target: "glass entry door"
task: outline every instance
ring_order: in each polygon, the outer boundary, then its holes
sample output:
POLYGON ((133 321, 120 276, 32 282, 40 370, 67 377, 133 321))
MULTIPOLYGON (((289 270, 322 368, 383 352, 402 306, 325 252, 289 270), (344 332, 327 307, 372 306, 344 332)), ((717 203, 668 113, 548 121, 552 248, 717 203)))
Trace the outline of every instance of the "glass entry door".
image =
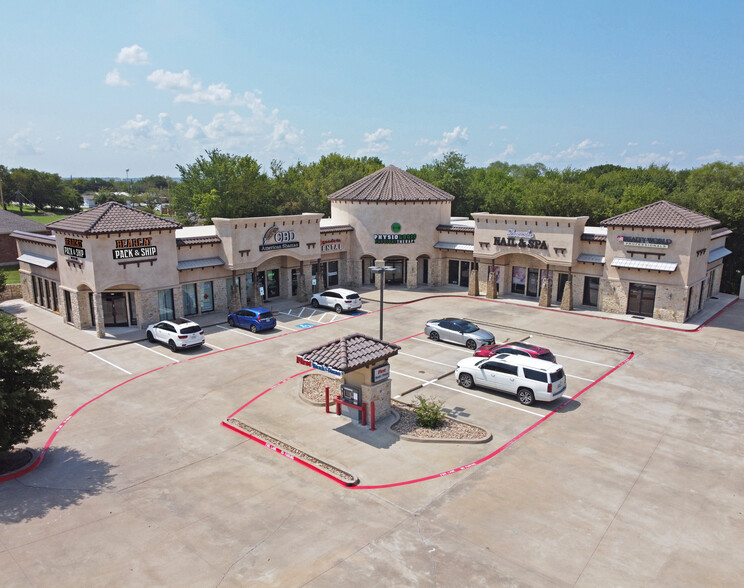
POLYGON ((280 296, 279 273, 279 269, 271 269, 273 270, 261 271, 258 272, 258 282, 263 291, 262 295, 264 299, 275 298, 280 296))
POLYGON ((127 307, 126 294, 121 292, 116 293, 103 293, 102 298, 104 321, 104 326, 113 327, 129 326, 127 312, 127 307))
POLYGON ((656 286, 652 285, 631 283, 629 288, 628 305, 627 310, 628 314, 634 314, 647 317, 653 317, 654 306, 655 300, 656 286))
POLYGON ((529 268, 528 270, 527 285, 526 296, 537 297, 538 293, 538 279, 539 273, 538 269, 534 268, 529 268))

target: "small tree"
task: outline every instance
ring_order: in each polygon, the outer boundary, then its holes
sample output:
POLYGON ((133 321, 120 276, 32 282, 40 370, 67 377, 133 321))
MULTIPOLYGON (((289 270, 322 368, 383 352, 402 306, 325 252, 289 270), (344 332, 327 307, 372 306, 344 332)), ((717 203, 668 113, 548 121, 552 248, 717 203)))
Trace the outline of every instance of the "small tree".
POLYGON ((42 365, 42 359, 48 355, 40 352, 39 347, 33 339, 31 330, 13 316, 0 312, 0 452, 9 451, 17 444, 26 442, 36 432, 42 429, 45 421, 55 416, 54 412, 55 402, 43 395, 50 389, 58 389, 60 385, 58 375, 61 371, 61 366, 42 365))
POLYGON ((435 429, 441 425, 445 418, 442 408, 444 401, 436 399, 429 399, 421 395, 416 395, 416 401, 413 405, 414 412, 416 413, 418 424, 424 428, 435 429))

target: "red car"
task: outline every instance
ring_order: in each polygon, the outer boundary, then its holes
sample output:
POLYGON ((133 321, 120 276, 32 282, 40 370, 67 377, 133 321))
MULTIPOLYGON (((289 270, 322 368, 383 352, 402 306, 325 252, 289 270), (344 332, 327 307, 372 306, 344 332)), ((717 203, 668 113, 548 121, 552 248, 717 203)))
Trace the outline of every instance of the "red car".
POLYGON ((483 346, 476 350, 473 356, 484 357, 490 357, 497 354, 510 354, 515 355, 528 356, 556 363, 556 358, 549 349, 531 344, 520 342, 506 342, 508 343, 489 345, 483 346))

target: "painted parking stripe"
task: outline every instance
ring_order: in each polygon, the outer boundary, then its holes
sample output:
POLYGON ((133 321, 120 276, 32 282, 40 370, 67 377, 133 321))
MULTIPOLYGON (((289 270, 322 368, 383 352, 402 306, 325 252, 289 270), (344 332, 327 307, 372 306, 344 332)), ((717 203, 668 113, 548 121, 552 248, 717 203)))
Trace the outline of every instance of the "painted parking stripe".
POLYGON ((430 340, 428 337, 423 339, 415 337, 408 340, 415 341, 429 343, 429 344, 441 346, 445 348, 451 349, 467 353, 467 354, 471 354, 471 351, 466 348, 461 348, 458 346, 452 345, 430 340))
POLYGON ((290 327, 286 325, 281 325, 280 329, 287 329, 292 331, 296 331, 300 329, 298 329, 291 327, 290 327))
POLYGON ((566 374, 567 377, 571 377, 572 378, 581 380, 589 382, 593 382, 595 380, 591 378, 587 378, 576 376, 572 374, 566 374))
POLYGON ((175 359, 170 356, 164 354, 159 352, 152 348, 146 346, 139 343, 134 343, 138 346, 151 352, 161 356, 171 361, 180 362, 180 360, 175 359))
POLYGON ((600 366, 605 367, 615 367, 614 365, 595 362, 588 360, 561 355, 556 355, 557 358, 563 358, 578 361, 600 366))
POLYGON ((210 343, 207 345, 209 348, 213 348, 222 351, 224 351, 224 348, 219 347, 213 344, 214 343, 210 343))
POLYGON ((120 370, 129 375, 132 373, 123 368, 95 354, 96 353, 89 352, 89 354, 106 363, 120 370))
POLYGON ((521 406, 517 406, 481 396, 464 390, 455 388, 441 384, 436 381, 439 379, 430 380, 426 380, 406 374, 392 371, 391 373, 419 381, 424 382, 423 386, 432 385, 440 387, 476 398, 482 400, 503 406, 511 409, 520 411, 539 417, 543 417, 543 414, 534 412, 523 408, 521 406))
POLYGON ((424 361, 440 365, 448 367, 455 367, 454 365, 436 361, 425 358, 407 353, 399 352, 398 355, 402 355, 410 357, 424 361))
POLYGON ((259 340, 262 340, 262 338, 252 334, 242 331, 244 330, 239 330, 231 328, 220 326, 222 325, 217 325, 219 329, 220 328, 224 330, 231 331, 244 336, 259 340))

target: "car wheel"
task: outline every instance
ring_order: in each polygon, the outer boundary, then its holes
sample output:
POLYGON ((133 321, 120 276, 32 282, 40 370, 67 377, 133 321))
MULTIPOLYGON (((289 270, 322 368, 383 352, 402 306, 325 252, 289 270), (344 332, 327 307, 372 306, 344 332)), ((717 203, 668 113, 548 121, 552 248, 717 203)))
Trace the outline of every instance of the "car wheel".
POLYGON ((340 304, 336 304, 334 308, 335 312, 341 314, 343 310, 340 304))
POLYGON ((429 338, 433 340, 434 341, 439 341, 440 339, 439 335, 436 331, 432 331, 429 335, 429 338))
POLYGON ((227 321, 230 327, 234 327, 235 326, 235 322, 233 318, 229 316, 228 321, 227 321))
POLYGON ((178 351, 178 349, 174 341, 172 340, 171 339, 168 343, 168 345, 171 351, 176 352, 178 351))
POLYGON ((475 350, 477 348, 477 344, 475 340, 471 339, 468 339, 466 342, 466 347, 471 350, 475 350))
POLYGON ((311 305, 313 308, 317 308, 319 307, 319 303, 318 300, 313 298, 311 301, 311 305))
POLYGON ((153 332, 148 331, 147 334, 147 339, 150 343, 154 343, 155 341, 155 339, 152 333, 153 332))
POLYGON ((470 374, 462 373, 459 377, 459 383, 462 387, 467 388, 472 388, 474 384, 473 378, 470 374))
POLYGON ((250 331, 255 334, 258 330, 256 326, 251 324, 250 331))
POLYGON ((518 400, 524 405, 531 405, 534 401, 534 395, 532 391, 526 388, 520 388, 517 393, 518 400))

